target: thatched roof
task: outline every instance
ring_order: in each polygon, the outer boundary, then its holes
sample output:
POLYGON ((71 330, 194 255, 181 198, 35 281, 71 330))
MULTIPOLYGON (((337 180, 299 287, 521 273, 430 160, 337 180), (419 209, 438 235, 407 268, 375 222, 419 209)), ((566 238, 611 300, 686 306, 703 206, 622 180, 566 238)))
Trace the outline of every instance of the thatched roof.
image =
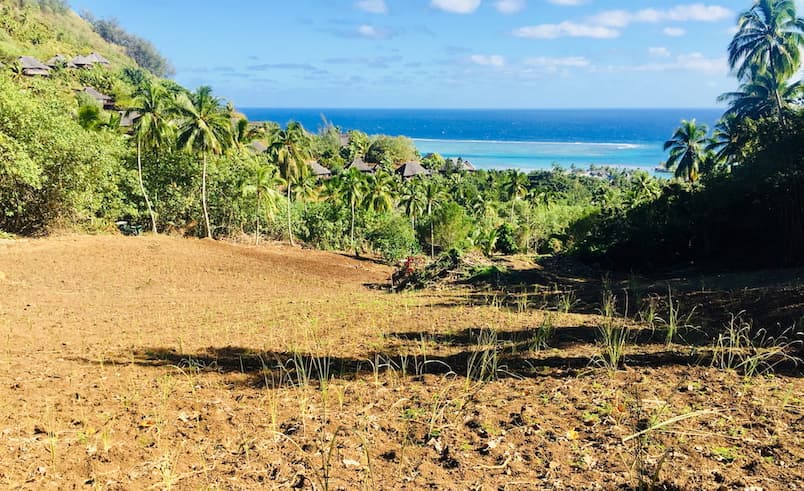
POLYGON ((134 111, 120 111, 119 113, 121 118, 120 121, 119 126, 125 128, 132 127, 141 116, 140 112, 134 111))
POLYGON ((314 161, 309 163, 309 165, 313 175, 316 177, 323 178, 328 177, 332 175, 331 171, 317 162, 314 161))
POLYGON ((87 57, 81 55, 77 55, 69 62, 74 66, 80 68, 94 66, 95 62, 87 57))
POLYGON ((466 160, 462 160, 460 163, 460 170, 463 171, 471 172, 475 172, 476 170, 475 166, 470 162, 466 160))
POLYGON ((32 76, 39 75, 47 76, 50 72, 50 68, 35 58, 30 56, 22 56, 18 59, 24 75, 32 76))
POLYGON ((348 169, 355 168, 364 173, 372 173, 376 171, 376 165, 366 163, 361 157, 357 157, 345 168, 348 169))
POLYGON ((112 64, 106 59, 106 58, 99 54, 95 52, 91 52, 86 58, 86 59, 91 61, 91 62, 99 64, 108 66, 112 64))
POLYGON ((421 175, 429 175, 432 173, 422 166, 419 162, 412 161, 410 162, 406 162, 400 165, 395 171, 395 173, 401 176, 405 179, 409 179, 421 175))
POLYGON ((347 146, 350 142, 351 138, 349 134, 347 133, 340 133, 339 135, 339 139, 341 147, 347 146))
POLYGON ((57 54, 45 63, 51 68, 55 68, 62 65, 66 65, 69 68, 73 68, 75 67, 65 55, 61 54, 57 54))
POLYGON ((94 99, 101 103, 106 104, 112 101, 113 99, 112 97, 101 93, 93 87, 87 86, 79 91, 88 95, 94 99))
POLYGON ((262 153, 266 151, 267 151, 268 147, 267 145, 259 141, 255 140, 249 144, 251 150, 257 153, 262 153))

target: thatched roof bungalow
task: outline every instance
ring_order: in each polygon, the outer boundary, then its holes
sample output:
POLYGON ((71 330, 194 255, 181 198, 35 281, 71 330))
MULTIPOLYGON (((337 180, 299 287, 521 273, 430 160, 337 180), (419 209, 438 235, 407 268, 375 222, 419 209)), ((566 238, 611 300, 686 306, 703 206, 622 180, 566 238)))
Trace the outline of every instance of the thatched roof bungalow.
POLYGON ((105 94, 101 93, 94 88, 89 86, 82 88, 78 91, 86 94, 95 100, 100 104, 106 109, 113 109, 115 106, 114 98, 105 94))
POLYGON ((134 111, 119 111, 120 117, 120 121, 119 126, 123 128, 130 128, 134 126, 141 116, 140 112, 134 111))
POLYGON ((417 176, 427 176, 432 175, 430 171, 422 166, 419 162, 412 161, 410 162, 406 162, 400 165, 395 171, 396 174, 407 180, 413 178, 417 176))
POLYGON ((53 69, 60 67, 75 68, 75 65, 73 65, 69 58, 62 54, 56 54, 55 56, 49 59, 46 63, 46 65, 53 69))
POLYGON ((332 172, 328 169, 316 161, 313 161, 309 163, 310 170, 311 168, 312 175, 319 179, 327 179, 332 176, 332 172))
POLYGON ((249 144, 249 150, 253 152, 258 154, 266 152, 268 150, 268 146, 262 142, 257 140, 253 141, 249 144))
POLYGON ((105 57, 95 52, 91 52, 86 58, 94 64, 105 66, 111 66, 111 64, 105 57))
POLYGON ((22 56, 18 59, 24 76, 50 76, 50 68, 35 58, 30 56, 22 56))
POLYGON ((346 168, 346 170, 353 168, 357 169, 363 173, 372 173, 376 172, 377 168, 376 164, 371 164, 367 163, 361 158, 357 156, 346 168))

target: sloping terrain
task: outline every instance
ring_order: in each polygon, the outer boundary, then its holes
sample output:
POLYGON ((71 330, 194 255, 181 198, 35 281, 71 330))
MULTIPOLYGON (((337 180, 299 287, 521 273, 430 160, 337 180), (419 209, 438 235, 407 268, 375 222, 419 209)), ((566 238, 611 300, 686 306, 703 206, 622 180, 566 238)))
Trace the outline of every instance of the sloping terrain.
POLYGON ((374 286, 388 282, 390 269, 365 260, 278 245, 252 246, 162 237, 67 236, 38 240, 0 242, 0 461, 0 487, 31 489, 95 488, 108 489, 289 489, 630 489, 641 476, 665 489, 804 489, 804 386, 800 370, 747 379, 736 373, 696 364, 703 346, 663 345, 662 336, 640 330, 626 350, 625 367, 613 373, 595 365, 598 315, 559 312, 528 301, 509 309, 493 289, 481 303, 476 289, 390 294, 374 286), (536 330, 548 322, 556 328, 546 347, 535 347, 536 330))

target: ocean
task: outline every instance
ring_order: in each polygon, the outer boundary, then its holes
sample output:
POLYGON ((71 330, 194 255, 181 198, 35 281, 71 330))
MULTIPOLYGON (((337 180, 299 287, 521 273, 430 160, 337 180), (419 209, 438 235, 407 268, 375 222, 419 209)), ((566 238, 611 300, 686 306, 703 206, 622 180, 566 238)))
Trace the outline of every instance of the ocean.
POLYGON ((403 135, 412 138, 422 155, 436 151, 444 156, 469 160, 478 168, 531 170, 548 169, 553 166, 586 168, 594 164, 652 170, 667 158, 662 146, 682 120, 694 118, 711 128, 722 113, 722 109, 670 109, 464 110, 386 109, 301 109, 239 108, 252 121, 274 121, 284 124, 292 120, 299 121, 309 130, 315 131, 329 122, 345 131, 355 129, 371 134, 403 135))

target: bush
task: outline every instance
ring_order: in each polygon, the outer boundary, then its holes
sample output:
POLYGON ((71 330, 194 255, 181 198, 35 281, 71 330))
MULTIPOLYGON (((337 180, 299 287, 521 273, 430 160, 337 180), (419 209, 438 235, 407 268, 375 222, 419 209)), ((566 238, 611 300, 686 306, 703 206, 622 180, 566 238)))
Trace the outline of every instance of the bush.
POLYGON ((503 223, 497 230, 497 249, 500 253, 508 255, 517 253, 519 249, 518 248, 515 228, 509 223, 503 223))
POLYGON ((70 115, 74 110, 64 101, 36 88, 45 81, 38 81, 34 84, 36 95, 21 89, 0 74, 0 228, 9 232, 27 234, 39 232, 56 223, 97 226, 97 221, 109 222, 131 211, 123 193, 133 176, 121 166, 126 152, 123 137, 110 131, 85 131, 70 115))
POLYGON ((419 247, 414 231, 407 219, 397 214, 387 214, 380 217, 370 228, 367 234, 367 239, 372 249, 381 255, 386 262, 391 263, 397 262, 404 257, 416 253, 419 247))
MULTIPOLYGON (((442 251, 454 249, 460 250, 466 247, 468 236, 473 227, 473 220, 467 215, 466 210, 455 202, 449 202, 442 206, 433 214, 432 219, 434 244, 442 251)), ((424 223, 425 227, 422 231, 426 230, 425 235, 429 242, 429 223, 424 223)))

